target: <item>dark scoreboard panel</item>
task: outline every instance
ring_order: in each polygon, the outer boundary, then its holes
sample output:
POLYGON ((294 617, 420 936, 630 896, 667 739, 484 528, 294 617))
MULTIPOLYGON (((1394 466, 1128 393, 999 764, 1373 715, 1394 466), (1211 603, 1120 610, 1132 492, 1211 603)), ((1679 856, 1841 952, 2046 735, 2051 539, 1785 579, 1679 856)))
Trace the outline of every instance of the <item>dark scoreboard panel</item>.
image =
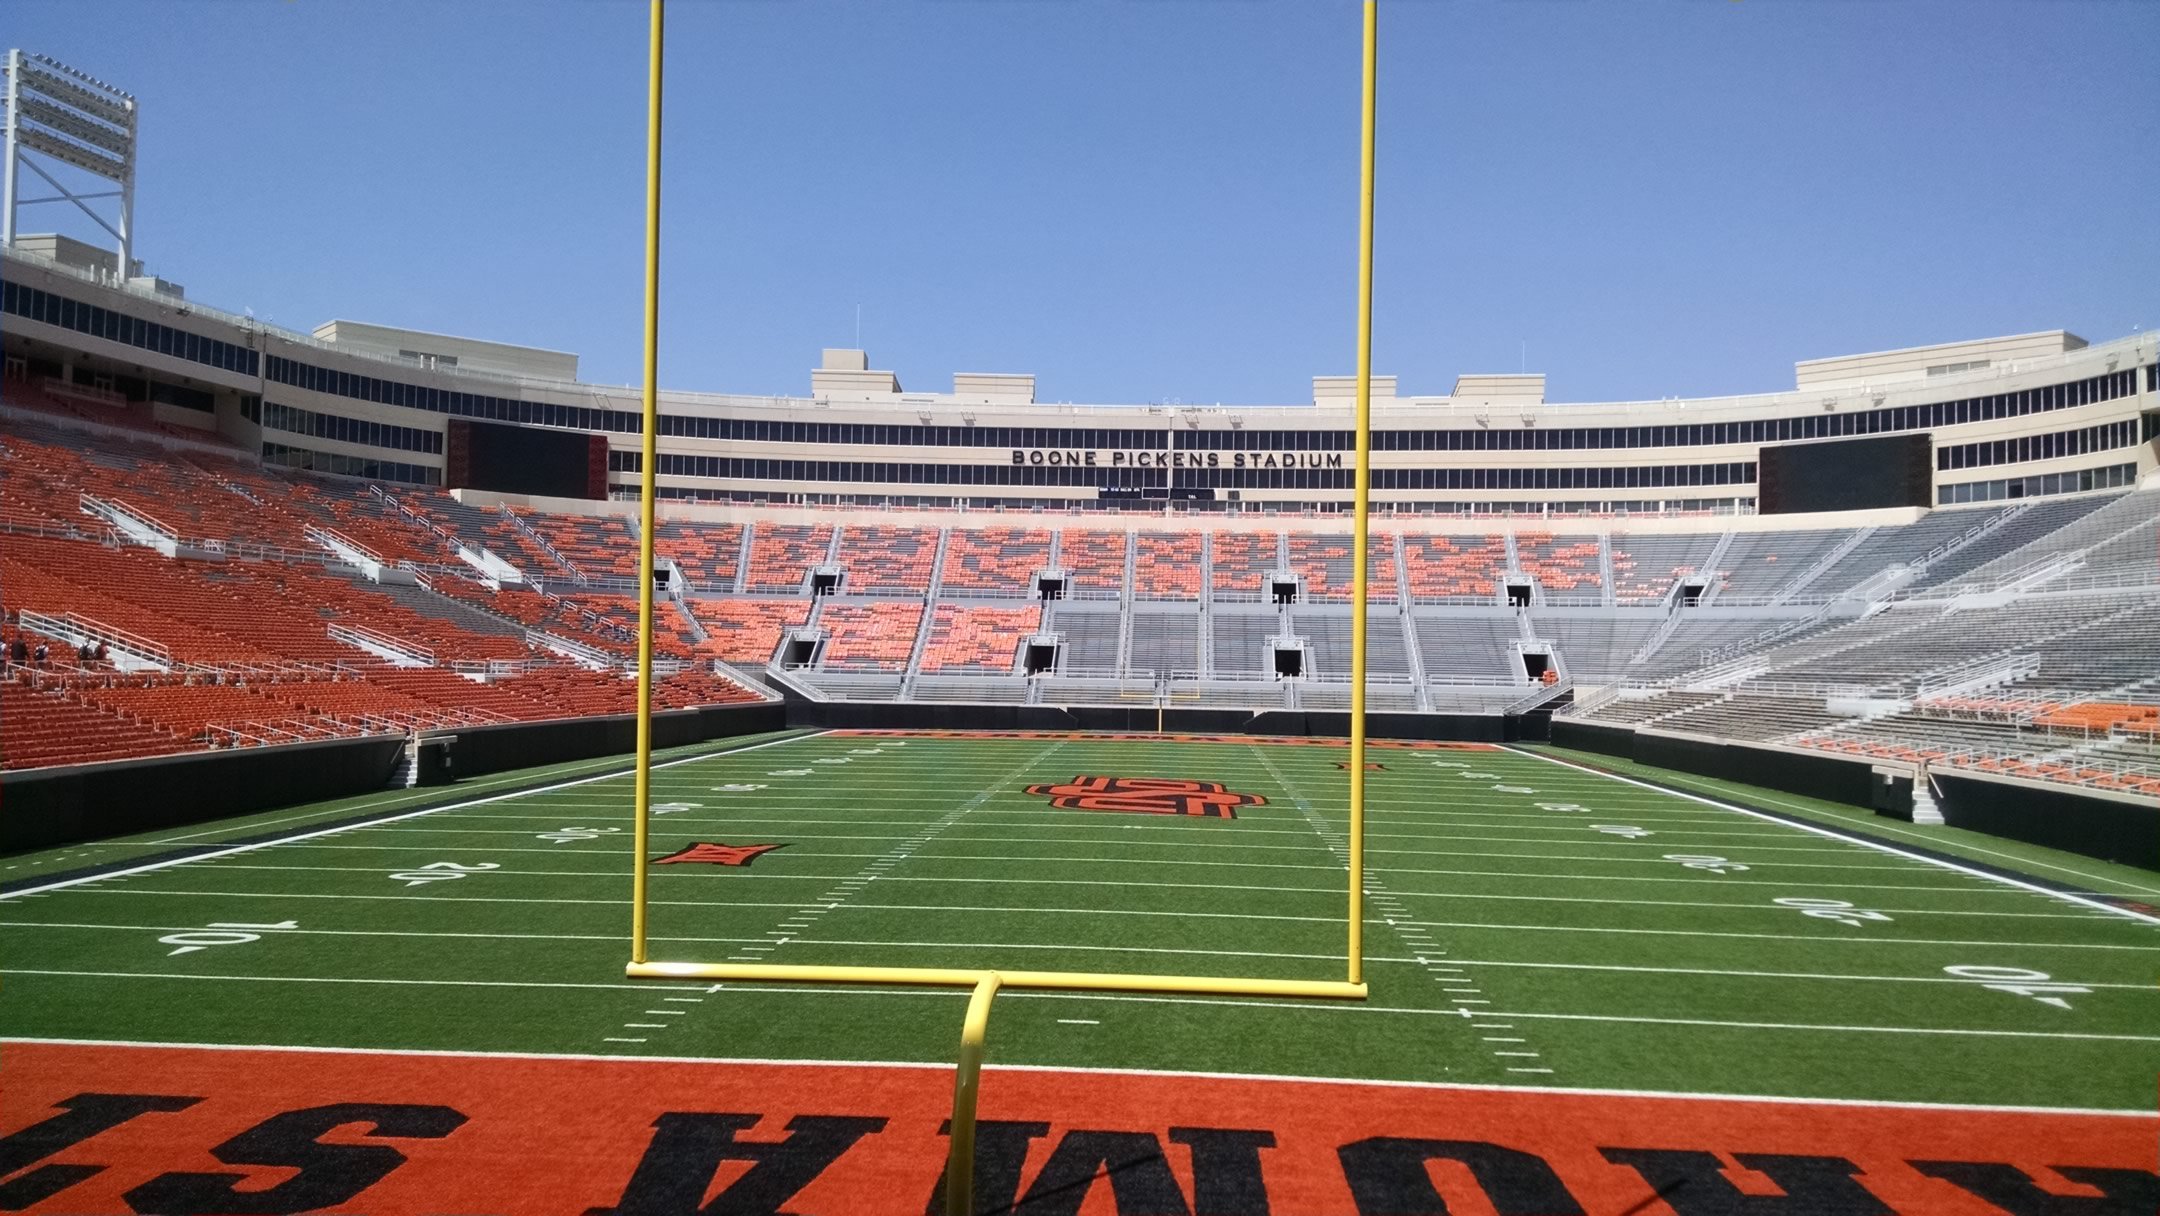
POLYGON ((1932 444, 1928 434, 1912 434, 1848 440, 1798 443, 1760 447, 1758 465, 1758 512, 1772 514, 1932 505, 1932 444))
POLYGON ((450 421, 445 452, 446 488, 471 488, 507 493, 595 499, 607 498, 607 439, 604 435, 459 420, 450 421))

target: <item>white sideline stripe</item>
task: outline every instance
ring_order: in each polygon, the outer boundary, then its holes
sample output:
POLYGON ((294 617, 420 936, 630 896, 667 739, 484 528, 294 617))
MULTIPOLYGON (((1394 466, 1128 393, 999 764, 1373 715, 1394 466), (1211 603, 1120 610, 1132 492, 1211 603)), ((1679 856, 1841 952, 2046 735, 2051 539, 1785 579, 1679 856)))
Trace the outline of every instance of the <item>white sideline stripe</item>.
MULTIPOLYGON (((2160 1043, 2160 1036, 2096 1033, 1732 1021, 1662 1017, 1481 1010, 1470 1016, 1607 1023, 1846 1033, 2144 1043, 2160 1043)), ((202 975, 189 973, 78 971, 55 969, 13 969, 8 974, 137 980, 173 980, 265 983, 340 984, 406 987, 465 987, 564 990, 609 990, 650 991, 650 984, 369 977, 202 975)), ((1028 999, 1105 1000, 1151 1004, 1204 1005, 1288 1010, 1303 1013, 1350 1013, 1459 1018, 1469 1013, 1464 1008, 1400 1007, 1359 1003, 1160 996, 1134 994, 1015 991, 1010 997, 1028 999)), ((793 994, 815 993, 859 995, 965 996, 960 990, 761 985, 762 992, 793 994)), ((1460 1001, 1458 1005, 1491 1003, 1460 1001)))
MULTIPOLYGON (((611 779, 621 774, 611 773, 570 780, 552 785, 486 797, 382 818, 302 832, 284 837, 238 845, 194 855, 68 879, 11 892, 0 893, 0 902, 120 877, 163 870, 181 865, 240 854, 288 843, 384 825, 409 819, 611 779)), ((821 737, 830 732, 822 731, 807 735, 798 735, 739 748, 668 761, 652 766, 654 770, 734 755, 778 745, 821 737)))
MULTIPOLYGON (((2141 923, 2160 925, 2160 916, 2144 914, 2071 893, 2051 890, 2034 883, 1974 868, 1944 859, 1925 856, 1887 843, 1869 840, 1810 822, 1798 823, 1744 807, 1688 792, 1673 790, 1668 794, 1771 822, 1782 823, 1792 828, 1876 851, 2080 905, 2141 923)), ((1564 760, 1507 747, 1516 754, 1643 788, 1657 790, 1657 786, 1618 774, 1602 773, 1564 760)))
MULTIPOLYGON (((266 829, 285 823, 330 817, 345 812, 331 811, 318 811, 266 820, 256 823, 212 828, 140 842, 145 845, 160 846, 180 844, 207 836, 215 836, 225 832, 266 829)), ((421 793, 393 798, 380 805, 385 809, 405 802, 421 800, 434 796, 430 793, 421 793)), ((619 762, 619 757, 604 757, 591 762, 577 763, 574 771, 602 767, 619 762)), ((629 777, 633 770, 623 770, 601 775, 615 777, 629 777)), ((501 784, 512 783, 516 778, 509 778, 501 784)), ((785 740, 768 740, 774 743, 785 740)))
MULTIPOLYGON (((1961 847, 2022 866, 2031 866, 2072 875, 2090 882, 2099 887, 2114 885, 2142 895, 2160 895, 2160 887, 2143 886, 2119 877, 2104 877, 2041 859, 2023 857, 1990 849, 1968 842, 1961 842, 1961 847)), ((1925 840, 1925 834, 1893 824, 1870 824, 1870 830, 1925 840)), ((1670 779, 1681 785, 1695 784, 1713 787, 1736 784, 1684 774, 1674 774, 1670 779)), ((1804 812, 1823 813, 1797 803, 1757 794, 1762 801, 1804 812)))
MULTIPOLYGON (((1278 1074, 998 1063, 984 1063, 985 1071, 1054 1073, 1286 1083, 1501 1094, 1544 1093, 1559 1095, 1757 1103, 1761 1104, 2129 1118, 2160 1121, 2160 1112, 2150 1110, 1802 1097, 1797 1096, 1521 1085, 1499 1086, 1452 1082, 1309 1076, 1278 1074)), ((404 1056, 456 1059, 501 1059, 616 1063, 628 1066, 689 1065, 705 1067, 862 1068, 923 1071, 949 1077, 950 1063, 836 1059, 798 1060, 642 1054, 570 1053, 235 1044, 62 1038, 0 1037, 0 1044, 9 1044, 335 1055, 404 1056)), ((920 994, 965 999, 964 991, 927 989, 920 994)))

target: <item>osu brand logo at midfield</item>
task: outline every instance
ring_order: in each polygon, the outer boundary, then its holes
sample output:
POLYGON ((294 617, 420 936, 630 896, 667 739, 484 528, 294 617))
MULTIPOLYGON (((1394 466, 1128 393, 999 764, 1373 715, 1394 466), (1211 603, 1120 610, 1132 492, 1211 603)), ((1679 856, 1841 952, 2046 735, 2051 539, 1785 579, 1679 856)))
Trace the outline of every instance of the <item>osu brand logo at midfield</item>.
POLYGON ((722 843, 698 842, 671 854, 653 859, 653 864, 703 863, 734 867, 746 867, 759 856, 784 846, 779 844, 730 845, 722 843))
POLYGON ((1078 775, 1069 783, 1026 786, 1027 793, 1050 796, 1050 806, 1059 809, 1234 818, 1237 807, 1266 805, 1262 796, 1229 791, 1220 783, 1164 778, 1128 778, 1078 775))

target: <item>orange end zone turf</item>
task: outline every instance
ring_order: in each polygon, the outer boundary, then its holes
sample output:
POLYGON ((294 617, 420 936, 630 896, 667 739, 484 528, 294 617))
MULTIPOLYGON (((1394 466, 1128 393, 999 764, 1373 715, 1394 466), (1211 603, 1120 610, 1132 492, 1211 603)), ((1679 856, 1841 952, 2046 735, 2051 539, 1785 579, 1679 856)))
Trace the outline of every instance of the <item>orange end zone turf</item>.
MULTIPOLYGON (((30 1213, 301 1211, 397 1216, 505 1213, 592 1216, 724 1211, 919 1216, 941 1187, 947 1067, 802 1065, 20 1043, 5 1045, 7 1082, 0 1100, 0 1206, 30 1213)), ((986 1072, 977 1165, 978 1210, 1076 1213, 1605 1213, 1738 1211, 1749 1196, 1789 1196, 1793 1210, 1991 1216, 2052 1211, 2051 1195, 2093 1211, 2152 1211, 2160 1186, 2153 1169, 2154 1117, 1945 1107, 1898 1107, 993 1068, 986 1072)))

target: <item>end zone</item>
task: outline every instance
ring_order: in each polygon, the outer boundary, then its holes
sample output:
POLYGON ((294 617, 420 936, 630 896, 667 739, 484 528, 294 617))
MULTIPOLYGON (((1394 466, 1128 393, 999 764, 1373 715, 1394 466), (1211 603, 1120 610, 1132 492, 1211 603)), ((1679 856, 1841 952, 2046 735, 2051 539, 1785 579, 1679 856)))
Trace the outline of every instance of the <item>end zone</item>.
MULTIPOLYGON (((9 1041, 0 1122, 0 1205, 30 1213, 231 1211, 322 1210, 403 1216, 466 1212, 667 1213, 707 1210, 919 1214, 940 1196, 950 1068, 914 1064, 778 1063, 9 1041)), ((2160 1195, 2150 1114, 1760 1100, 994 1067, 984 1081, 976 1179, 981 1210, 1258 1213, 1547 1212, 1732 1212, 1749 1196, 1786 1195, 1795 1211, 2042 1215, 2080 1198, 2099 1211, 2151 1211, 2160 1195)))

